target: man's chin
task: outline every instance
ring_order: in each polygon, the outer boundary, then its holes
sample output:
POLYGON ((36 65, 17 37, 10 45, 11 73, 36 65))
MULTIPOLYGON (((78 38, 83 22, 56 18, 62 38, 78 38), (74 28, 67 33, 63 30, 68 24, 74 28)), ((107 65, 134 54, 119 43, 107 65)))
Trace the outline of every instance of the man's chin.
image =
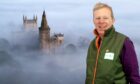
POLYGON ((100 34, 98 35, 103 36, 105 32, 103 31, 102 31, 98 33, 100 34))

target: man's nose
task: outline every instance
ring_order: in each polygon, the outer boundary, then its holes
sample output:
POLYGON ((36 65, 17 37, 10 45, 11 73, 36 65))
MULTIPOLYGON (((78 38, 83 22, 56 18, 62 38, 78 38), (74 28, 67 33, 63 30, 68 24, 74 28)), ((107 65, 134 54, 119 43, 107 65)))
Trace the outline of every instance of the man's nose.
POLYGON ((99 23, 104 23, 104 19, 99 19, 99 23))

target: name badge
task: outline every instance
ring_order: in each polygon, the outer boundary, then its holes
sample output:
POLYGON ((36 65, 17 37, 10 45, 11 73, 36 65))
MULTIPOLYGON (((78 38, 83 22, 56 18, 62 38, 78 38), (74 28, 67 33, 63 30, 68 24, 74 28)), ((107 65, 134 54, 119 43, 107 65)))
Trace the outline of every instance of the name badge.
POLYGON ((106 52, 108 53, 105 53, 104 59, 113 60, 114 58, 114 53, 110 52, 106 52))

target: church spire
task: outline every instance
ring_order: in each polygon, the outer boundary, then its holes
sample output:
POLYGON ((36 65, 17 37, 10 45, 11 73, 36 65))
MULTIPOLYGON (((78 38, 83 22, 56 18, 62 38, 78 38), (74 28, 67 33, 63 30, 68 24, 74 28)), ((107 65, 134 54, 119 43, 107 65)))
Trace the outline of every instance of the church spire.
POLYGON ((42 19, 41 23, 41 27, 39 29, 39 33, 40 37, 39 35, 40 41, 40 47, 43 49, 47 49, 49 52, 50 48, 50 28, 48 24, 47 23, 45 11, 43 11, 42 19))
POLYGON ((45 9, 43 12, 41 24, 41 28, 44 28, 42 29, 46 28, 45 29, 48 28, 48 24, 46 18, 45 9))

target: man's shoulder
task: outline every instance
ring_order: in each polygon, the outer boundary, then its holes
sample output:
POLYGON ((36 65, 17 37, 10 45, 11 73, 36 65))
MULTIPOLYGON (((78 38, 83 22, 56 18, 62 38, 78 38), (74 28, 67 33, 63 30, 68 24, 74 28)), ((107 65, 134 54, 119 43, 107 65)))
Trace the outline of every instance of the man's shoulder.
POLYGON ((95 41, 96 37, 92 39, 90 43, 91 46, 94 42, 95 44, 95 41))
POLYGON ((126 35, 119 32, 116 32, 118 35, 119 38, 120 36, 124 37, 124 44, 133 44, 132 40, 126 35))
POLYGON ((128 36, 122 33, 118 32, 116 32, 117 37, 121 37, 125 39, 130 37, 128 37, 128 36))
POLYGON ((128 39, 128 36, 122 33, 116 31, 116 33, 120 36, 127 37, 128 39))

